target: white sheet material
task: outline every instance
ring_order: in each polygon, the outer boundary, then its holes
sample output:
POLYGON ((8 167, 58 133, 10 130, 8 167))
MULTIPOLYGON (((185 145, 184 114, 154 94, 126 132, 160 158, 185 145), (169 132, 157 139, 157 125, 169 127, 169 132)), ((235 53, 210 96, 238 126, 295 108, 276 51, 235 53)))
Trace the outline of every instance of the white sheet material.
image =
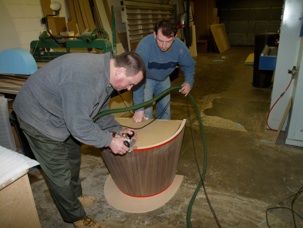
POLYGON ((35 160, 29 158, 21 154, 1 146, 0 147, 0 190, 17 179, 23 175, 27 173, 28 169, 38 165, 40 164, 35 160))
POLYGON ((13 136, 11 125, 9 119, 9 113, 8 106, 8 102, 6 98, 0 96, 0 145, 4 147, 12 150, 16 150, 16 147, 15 142, 13 136))

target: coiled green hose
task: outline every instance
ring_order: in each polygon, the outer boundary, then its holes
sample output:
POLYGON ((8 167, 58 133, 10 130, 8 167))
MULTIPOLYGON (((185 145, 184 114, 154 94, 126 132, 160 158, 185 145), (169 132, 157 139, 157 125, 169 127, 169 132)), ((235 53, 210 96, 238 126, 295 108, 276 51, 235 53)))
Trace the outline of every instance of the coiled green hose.
MULTIPOLYGON (((191 228, 192 227, 190 219, 191 219, 191 213, 194 202, 199 191, 202 186, 203 186, 206 173, 207 165, 207 152, 206 141, 204 135, 204 128, 203 126, 200 112, 196 103, 193 96, 189 93, 187 96, 190 100, 195 109, 196 115, 198 119, 200 129, 203 145, 204 156, 203 169, 202 173, 200 176, 200 180, 189 203, 189 204, 186 217, 187 227, 191 228)), ((93 119, 93 121, 95 121, 102 117, 107 115, 109 114, 125 112, 138 109, 144 107, 151 105, 154 102, 158 100, 174 90, 179 90, 183 87, 179 86, 172 86, 150 100, 134 106, 124 108, 112 109, 106 110, 96 115, 93 119)))

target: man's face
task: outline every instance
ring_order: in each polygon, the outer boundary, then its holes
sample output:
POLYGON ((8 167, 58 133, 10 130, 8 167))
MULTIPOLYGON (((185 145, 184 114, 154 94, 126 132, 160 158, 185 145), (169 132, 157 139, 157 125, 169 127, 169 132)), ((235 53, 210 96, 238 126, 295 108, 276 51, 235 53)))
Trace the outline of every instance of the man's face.
POLYGON ((157 35, 154 31, 154 37, 156 40, 156 42, 161 51, 165 52, 170 50, 171 47, 175 39, 175 36, 171 37, 167 37, 162 34, 162 29, 159 29, 157 35))
POLYGON ((113 88, 118 91, 119 91, 127 89, 129 91, 131 90, 133 86, 139 84, 140 82, 143 78, 143 72, 141 71, 136 74, 137 75, 131 76, 126 76, 126 72, 125 68, 122 67, 117 69, 115 73, 115 78, 114 83, 112 83, 113 88))

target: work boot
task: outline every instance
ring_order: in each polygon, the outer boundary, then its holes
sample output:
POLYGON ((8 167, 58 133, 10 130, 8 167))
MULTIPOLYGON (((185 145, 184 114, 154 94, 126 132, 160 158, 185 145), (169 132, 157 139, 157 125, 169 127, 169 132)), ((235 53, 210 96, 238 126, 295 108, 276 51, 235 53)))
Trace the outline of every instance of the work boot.
POLYGON ((108 227, 104 225, 103 225, 100 223, 94 220, 88 216, 87 215, 81 220, 79 220, 73 223, 74 227, 77 228, 99 228, 108 227))
POLYGON ((78 198, 78 199, 82 205, 84 207, 88 207, 93 206, 96 202, 96 200, 95 196, 83 195, 79 197, 78 198))

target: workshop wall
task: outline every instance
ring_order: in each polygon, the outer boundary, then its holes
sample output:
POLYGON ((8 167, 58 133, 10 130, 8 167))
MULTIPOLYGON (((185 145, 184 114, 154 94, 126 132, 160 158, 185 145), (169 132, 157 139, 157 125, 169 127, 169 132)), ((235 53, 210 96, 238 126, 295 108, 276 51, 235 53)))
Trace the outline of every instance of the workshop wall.
MULTIPOLYGON (((45 26, 41 22, 43 15, 41 0, 0 0, 0 26, 1 30, 0 43, 0 51, 11 48, 23 48, 30 51, 30 42, 33 40, 37 40, 39 36, 41 31, 45 30, 45 26)), ((55 0, 61 3, 60 17, 66 17, 67 13, 65 4, 65 0, 55 0)))
MULTIPOLYGON (((59 16, 61 17, 65 17, 67 23, 68 21, 69 13, 66 6, 67 2, 66 0, 0 0, 0 25, 1 29, 0 44, 0 51, 11 48, 23 48, 30 51, 30 42, 33 40, 37 40, 39 36, 41 31, 45 30, 45 26, 41 24, 41 20, 43 16, 42 3, 45 3, 46 8, 49 4, 49 2, 57 1, 60 2, 62 7, 59 16)), ((174 2, 179 0, 139 0, 143 2, 163 3, 174 2)), ((107 2, 109 6, 115 4, 120 5, 120 0, 97 0, 100 1, 107 2)))
POLYGON ((229 41, 230 45, 237 46, 247 46, 254 45, 255 34, 259 33, 278 32, 281 23, 281 19, 283 8, 284 0, 241 0, 243 1, 235 0, 231 0, 227 1, 223 0, 217 0, 216 5, 218 9, 218 15, 220 19, 220 23, 224 23, 229 41))
POLYGON ((42 17, 42 12, 40 2, 40 0, 25 0, 21 1, 15 0, 0 0, 0 26, 1 30, 0 43, 0 51, 5 49, 12 48, 23 48, 29 51, 29 45, 31 40, 38 38, 40 31, 45 28, 40 24, 40 20, 42 17))

